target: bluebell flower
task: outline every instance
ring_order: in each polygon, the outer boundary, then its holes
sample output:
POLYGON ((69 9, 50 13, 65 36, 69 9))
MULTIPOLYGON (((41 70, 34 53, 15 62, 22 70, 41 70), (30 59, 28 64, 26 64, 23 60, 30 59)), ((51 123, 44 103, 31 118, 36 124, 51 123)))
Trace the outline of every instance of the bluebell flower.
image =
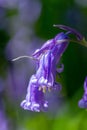
POLYGON ((31 76, 28 87, 27 92, 26 99, 22 101, 21 105, 24 109, 29 110, 40 112, 38 111, 42 110, 46 110, 48 106, 48 102, 46 101, 44 96, 47 89, 49 91, 53 89, 56 90, 60 91, 61 89, 61 84, 56 82, 56 73, 61 73, 63 70, 63 64, 61 68, 56 68, 56 67, 59 62, 62 55, 66 49, 68 45, 69 42, 68 41, 69 38, 68 37, 65 33, 60 33, 52 40, 50 40, 50 45, 47 41, 42 47, 42 48, 37 51, 33 54, 33 57, 38 59, 37 63, 38 65, 38 66, 37 70, 35 74, 31 76))
POLYGON ((79 107, 82 108, 87 108, 87 78, 86 76, 84 83, 84 93, 82 98, 78 103, 79 107))
MULTIPOLYGON (((51 39, 44 43, 42 47, 41 48, 36 50, 32 55, 33 59, 36 59, 37 65, 37 69, 34 75, 31 76, 28 87, 27 92, 27 94, 25 100, 23 100, 21 104, 22 108, 26 109, 27 110, 37 111, 38 112, 42 110, 43 111, 47 110, 48 106, 48 101, 46 101, 45 96, 45 92, 47 91, 56 90, 60 91, 62 86, 61 85, 61 84, 56 81, 56 75, 61 73, 63 71, 64 67, 63 63, 60 68, 56 66, 60 65, 60 60, 63 54, 67 48, 71 39, 69 38, 69 34, 71 33, 75 35, 77 39, 77 43, 79 40, 79 43, 82 42, 83 39, 83 36, 78 32, 76 30, 66 26, 62 25, 55 25, 55 26, 67 31, 66 33, 61 32, 52 39, 51 39)), ((86 77, 85 86, 85 93, 83 99, 79 102, 80 106, 86 107, 87 95, 87 79, 86 77)))

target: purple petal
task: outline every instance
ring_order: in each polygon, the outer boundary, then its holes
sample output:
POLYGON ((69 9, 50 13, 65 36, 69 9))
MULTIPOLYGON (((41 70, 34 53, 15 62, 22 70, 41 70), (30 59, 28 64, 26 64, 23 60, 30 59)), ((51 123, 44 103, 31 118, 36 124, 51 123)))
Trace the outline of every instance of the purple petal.
POLYGON ((87 92, 87 78, 86 76, 84 83, 84 90, 86 94, 87 92))
POLYGON ((84 93, 82 98, 79 102, 79 104, 78 102, 79 107, 83 108, 87 108, 87 78, 86 76, 84 83, 84 93))
POLYGON ((78 102, 78 106, 81 108, 87 108, 87 101, 84 101, 84 99, 82 99, 78 102))
POLYGON ((61 64, 60 68, 57 68, 56 71, 58 73, 62 73, 64 69, 64 64, 61 64))
POLYGON ((31 55, 36 58, 37 58, 47 50, 48 50, 54 46, 54 40, 52 39, 50 40, 49 40, 43 44, 44 45, 40 48, 42 49, 38 49, 31 55))
POLYGON ((59 92, 62 90, 62 85, 60 83, 56 82, 55 82, 53 86, 53 90, 55 90, 59 92))
POLYGON ((53 86, 54 80, 54 75, 53 77, 54 70, 53 66, 52 68, 53 64, 52 62, 53 58, 51 51, 50 50, 43 55, 41 57, 39 61, 39 65, 37 71, 36 72, 36 76, 38 80, 38 85, 43 88, 44 88, 44 85, 48 90, 48 86, 49 87, 53 86))
POLYGON ((63 25, 54 25, 54 27, 57 27, 64 30, 71 32, 73 34, 75 34, 78 40, 83 40, 83 37, 81 33, 80 33, 76 30, 70 27, 63 25))
POLYGON ((33 75, 30 80, 29 85, 27 91, 26 99, 21 102, 21 107, 25 109, 25 110, 29 110, 38 112, 42 110, 46 111, 44 110, 46 110, 48 106, 47 101, 46 102, 44 98, 44 94, 41 90, 40 92, 37 84, 36 82, 35 84, 35 75, 33 75))
MULTIPOLYGON (((69 39, 68 34, 67 36, 64 32, 60 32, 62 33, 57 34, 54 39, 55 39, 55 40, 57 43, 59 39, 60 42, 60 40, 64 40, 69 39)), ((62 43, 62 42, 61 41, 61 43, 62 43)))

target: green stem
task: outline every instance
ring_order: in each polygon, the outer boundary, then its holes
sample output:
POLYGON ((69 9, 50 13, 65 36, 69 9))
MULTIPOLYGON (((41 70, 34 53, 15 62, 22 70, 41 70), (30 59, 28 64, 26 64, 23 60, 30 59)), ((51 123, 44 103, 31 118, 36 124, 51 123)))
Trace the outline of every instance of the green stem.
POLYGON ((82 41, 77 41, 72 39, 68 41, 73 42, 74 42, 86 47, 87 47, 87 42, 84 37, 82 41))

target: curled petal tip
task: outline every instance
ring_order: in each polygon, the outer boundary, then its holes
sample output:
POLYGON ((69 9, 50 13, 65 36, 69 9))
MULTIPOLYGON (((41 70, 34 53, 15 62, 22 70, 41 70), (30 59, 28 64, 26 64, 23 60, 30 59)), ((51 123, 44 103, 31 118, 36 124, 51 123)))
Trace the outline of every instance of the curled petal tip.
POLYGON ((83 37, 81 33, 80 33, 76 30, 68 26, 59 24, 57 25, 53 24, 55 25, 52 26, 57 27, 63 30, 68 31, 75 35, 76 35, 76 36, 78 40, 83 40, 83 37))
POLYGON ((56 27, 55 23, 53 26, 54 27, 56 27))

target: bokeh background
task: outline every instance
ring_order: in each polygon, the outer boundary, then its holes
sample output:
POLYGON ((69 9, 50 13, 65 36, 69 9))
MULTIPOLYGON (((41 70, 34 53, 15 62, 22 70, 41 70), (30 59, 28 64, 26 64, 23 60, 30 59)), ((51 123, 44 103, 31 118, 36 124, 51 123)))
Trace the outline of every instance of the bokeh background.
POLYGON ((20 106, 20 102, 25 98, 27 87, 29 80, 30 76, 35 72, 35 62, 29 59, 22 59, 15 62, 11 62, 12 59, 21 55, 30 55, 38 48, 47 40, 52 38, 62 30, 54 28, 52 24, 62 24, 67 25, 76 29, 82 33, 87 39, 87 0, 28 0, 0 0, 0 130, 59 130, 87 130, 87 111, 79 108, 78 105, 78 101, 82 98, 83 92, 83 84, 85 77, 87 74, 87 48, 80 45, 76 43, 70 43, 66 51, 62 57, 61 61, 64 65, 64 71, 61 75, 61 78, 58 78, 58 81, 63 85, 61 94, 57 92, 52 92, 48 95, 49 105, 49 110, 45 113, 41 112, 39 113, 28 111, 23 110, 20 106))

